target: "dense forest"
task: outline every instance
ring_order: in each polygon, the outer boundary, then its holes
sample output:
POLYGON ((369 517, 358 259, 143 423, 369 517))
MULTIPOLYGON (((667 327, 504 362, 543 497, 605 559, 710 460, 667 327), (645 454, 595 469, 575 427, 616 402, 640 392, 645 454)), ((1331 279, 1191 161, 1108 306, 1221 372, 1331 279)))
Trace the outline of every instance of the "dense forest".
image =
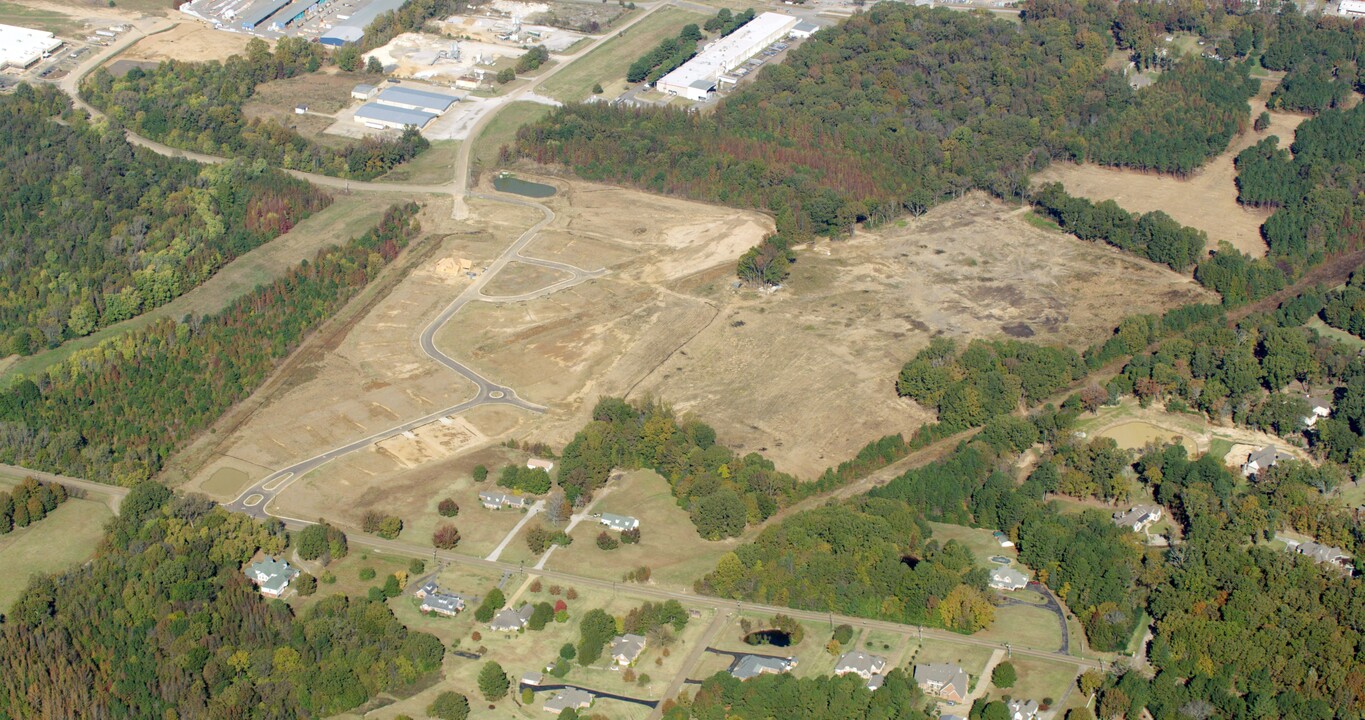
POLYGON ((756 452, 741 456, 717 442, 715 430, 698 420, 678 418, 669 407, 650 400, 633 404, 617 398, 602 398, 594 408, 592 421, 566 445, 560 461, 558 481, 572 504, 603 486, 614 468, 651 468, 668 480, 680 507, 687 510, 702 537, 713 540, 740 535, 747 525, 762 522, 782 507, 881 467, 905 454, 906 446, 897 435, 870 444, 854 459, 824 473, 820 479, 806 483, 776 469, 772 462, 756 452))
POLYGON ((331 201, 329 197, 305 183, 263 166, 238 163, 208 167, 182 159, 169 159, 130 145, 118 131, 89 123, 83 113, 70 112, 70 100, 54 87, 21 85, 14 94, 0 96, 0 289, 0 353, 29 354, 150 310, 198 286, 226 263, 282 233, 331 201))
POLYGON ((975 186, 1005 197, 1022 197, 1031 172, 1056 157, 1186 173, 1225 147, 1230 136, 1248 121, 1247 99, 1256 87, 1242 64, 1191 59, 1179 63, 1141 94, 1102 66, 1113 36, 1039 13, 1027 15, 1022 25, 966 13, 882 3, 793 49, 783 64, 765 69, 756 80, 733 91, 713 113, 695 114, 669 108, 623 108, 602 104, 564 107, 518 133, 518 152, 539 162, 566 164, 583 177, 633 184, 650 190, 769 210, 776 215, 778 234, 791 240, 814 234, 839 234, 861 220, 882 221, 904 212, 916 213, 975 186))
POLYGON ((175 147, 214 155, 262 160, 275 167, 359 179, 371 179, 429 148, 429 142, 411 127, 394 140, 368 137, 340 148, 318 144, 275 122, 247 119, 242 106, 262 83, 317 71, 327 58, 323 46, 300 38, 285 38, 277 42, 273 54, 265 41, 255 38, 247 46, 246 55, 234 55, 224 62, 195 63, 169 60, 152 69, 134 68, 118 79, 101 67, 82 82, 81 93, 87 101, 136 133, 175 147))
POLYGON ((887 674, 884 685, 876 693, 867 689, 866 682, 855 676, 798 678, 788 674, 763 675, 741 682, 727 673, 719 673, 704 681, 690 701, 668 708, 664 715, 665 720, 763 720, 770 718, 783 718, 793 720, 829 720, 835 718, 859 718, 867 720, 926 720, 931 717, 923 693, 910 675, 902 670, 894 669, 887 674))
POLYGON ((279 553, 285 539, 245 515, 229 513, 198 496, 174 496, 162 486, 142 482, 124 500, 94 561, 57 576, 40 576, 31 583, 0 627, 0 717, 200 718, 207 717, 260 718, 326 717, 353 708, 380 693, 409 686, 438 670, 445 651, 441 642, 429 634, 408 631, 382 602, 352 600, 340 594, 317 602, 298 616, 283 602, 264 600, 243 574, 242 567, 258 550, 279 553))
POLYGON ((171 453, 214 422, 227 409, 261 385, 277 361, 287 355, 316 325, 331 316, 375 276, 417 234, 415 203, 391 208, 376 228, 344 244, 323 249, 312 262, 305 261, 274 282, 236 300, 215 316, 177 321, 163 320, 73 354, 32 379, 21 379, 0 392, 0 458, 7 462, 104 482, 129 485, 156 474, 171 453))

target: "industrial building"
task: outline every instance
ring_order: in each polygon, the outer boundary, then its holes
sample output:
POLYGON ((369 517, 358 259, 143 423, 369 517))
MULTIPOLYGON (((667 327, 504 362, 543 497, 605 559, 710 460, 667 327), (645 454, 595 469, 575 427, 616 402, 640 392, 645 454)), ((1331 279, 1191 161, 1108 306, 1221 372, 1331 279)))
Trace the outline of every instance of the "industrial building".
POLYGON ((383 128, 402 129, 408 126, 414 126, 419 129, 423 128, 432 120, 436 118, 438 114, 419 110, 409 109, 374 103, 366 103, 356 110, 354 114, 356 122, 375 128, 383 128))
POLYGON ((1353 19, 1358 19, 1365 18, 1365 1, 1359 0, 1341 0, 1338 8, 1338 12, 1341 16, 1353 19))
POLYGON ((9 67, 26 68, 62 45, 62 41, 49 32, 8 25, 0 24, 0 70, 9 67))
POLYGON ((455 96, 441 93, 401 86, 391 86, 382 89, 374 99, 375 103, 402 109, 423 111, 439 115, 447 110, 460 99, 455 96))
POLYGON ((773 43, 789 35, 799 22, 797 18, 779 13, 766 12, 759 15, 730 35, 714 42, 695 57, 658 80, 655 86, 659 91, 697 101, 705 100, 716 87, 722 75, 739 66, 773 43))

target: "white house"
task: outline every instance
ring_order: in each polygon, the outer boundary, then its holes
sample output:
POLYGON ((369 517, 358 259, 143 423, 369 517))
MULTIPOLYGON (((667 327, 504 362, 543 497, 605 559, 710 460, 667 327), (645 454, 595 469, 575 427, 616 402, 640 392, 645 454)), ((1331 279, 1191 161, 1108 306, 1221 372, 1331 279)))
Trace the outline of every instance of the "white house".
POLYGON ((1298 553, 1313 559, 1317 563, 1336 566, 1353 573, 1354 569, 1350 555, 1338 548, 1324 545, 1310 541, 1298 545, 1295 549, 1298 553))
POLYGON ((1292 456, 1278 452, 1274 445, 1270 445, 1249 454, 1247 460, 1241 467, 1241 471, 1244 476, 1249 478, 1261 471, 1274 466, 1279 460, 1292 459, 1292 456))
POLYGON ((1341 0, 1338 8, 1338 12, 1341 16, 1353 19, 1358 19, 1365 18, 1365 1, 1361 0, 1341 0))
POLYGON ((995 531, 991 534, 1000 547, 1005 548, 1015 547, 1013 543, 1006 534, 1000 531, 995 531))
POLYGON ((245 570, 246 576, 257 585, 262 595, 276 599, 282 595, 292 580, 301 573, 298 569, 290 565, 287 561, 272 557, 268 557, 248 566, 245 570))
POLYGON ((1314 427, 1316 423, 1319 419, 1326 418, 1331 415, 1331 398, 1317 397, 1310 395, 1305 395, 1305 399, 1309 407, 1309 414, 1302 418, 1303 423, 1305 427, 1314 427))
POLYGON ((738 661, 730 672, 733 677, 741 680, 745 680, 764 674, 781 674, 789 671, 797 665, 797 659, 793 657, 785 658, 778 658, 766 656, 746 655, 738 661))
POLYGON ((882 684, 887 663, 886 658, 856 650, 844 654, 837 660, 834 672, 838 675, 855 674, 868 681, 868 688, 874 690, 882 684))
POLYGON ((351 97, 358 100, 367 101, 373 97, 377 90, 376 86, 368 84, 357 84, 351 91, 351 97))
POLYGON ((592 694, 577 688, 567 687, 558 692, 544 703, 544 711, 558 714, 567 709, 581 710, 591 706, 594 698, 592 694))
POLYGON ((1000 567, 993 572, 989 584, 991 588, 1007 591, 1013 591, 1026 587, 1029 581, 1027 575, 1010 567, 1000 567))
POLYGON ((639 522, 637 518, 609 513, 602 513, 599 517, 599 521, 602 525, 614 530, 621 531, 633 530, 639 528, 639 522))
POLYGON ((530 469, 542 469, 548 473, 553 469, 554 463, 548 460, 536 458, 532 458, 527 461, 526 466, 530 469))
POLYGON ((1154 523, 1159 522, 1163 515, 1162 507, 1155 505, 1137 505, 1124 512, 1116 512, 1112 514, 1113 521, 1117 526, 1125 528, 1135 532, 1143 532, 1154 523))
POLYGON ((517 610, 506 608, 501 610, 495 615, 490 624, 490 628, 495 631, 508 632, 515 632, 524 629, 535 609, 529 603, 523 605, 517 610))
POLYGON ((532 504, 529 498, 498 491, 481 491, 479 494, 480 502, 485 508, 495 510, 504 508, 521 509, 532 504))
POLYGON ((914 675, 917 683, 925 693, 954 702, 963 702, 970 692, 970 680, 968 674, 959 666, 945 663, 916 665, 914 675))
POLYGON ((635 634, 628 633, 614 638, 611 642, 609 649, 609 654, 620 666, 629 666, 637 660, 647 645, 647 641, 645 637, 635 634))
POLYGON ((1039 705, 1036 701, 1021 699, 1013 699, 1007 704, 1007 708, 1010 714, 1010 720, 1038 720, 1039 705))
POLYGON ((424 612, 430 612, 451 617, 455 616, 466 607, 463 598, 458 595, 433 592, 425 595, 419 609, 424 612))

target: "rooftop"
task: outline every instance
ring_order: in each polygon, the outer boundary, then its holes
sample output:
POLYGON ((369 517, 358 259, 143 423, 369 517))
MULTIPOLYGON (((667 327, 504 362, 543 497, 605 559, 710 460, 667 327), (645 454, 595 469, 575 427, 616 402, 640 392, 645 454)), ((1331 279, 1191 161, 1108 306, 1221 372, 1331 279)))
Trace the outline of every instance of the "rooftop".
POLYGON ((403 86, 391 86, 385 88, 376 96, 375 100, 380 103, 389 102, 410 105, 433 110, 444 111, 459 100, 456 96, 403 86))
POLYGON ((736 679, 745 680, 767 672, 776 673, 783 673, 790 669, 791 663, 787 659, 753 655, 746 655, 737 663, 731 673, 736 679))
POLYGON ((8 25, 0 24, 0 69, 8 65, 27 66, 40 58, 43 53, 48 52, 61 45, 61 41, 50 32, 8 25))
POLYGON ((779 13, 764 12, 731 34, 714 42, 697 55, 659 80, 661 84, 699 88, 711 86, 721 74, 727 72, 743 61, 750 52, 764 39, 797 25, 797 18, 779 13))
POLYGON ((591 705, 594 695, 577 688, 567 687, 558 692, 545 702, 544 709, 551 712, 561 712, 565 709, 570 708, 578 709, 591 705))
POLYGON ((354 112, 355 117, 360 120, 370 120, 394 123, 422 128, 438 115, 420 110, 412 110, 379 104, 371 102, 363 105, 354 112))
POLYGON ((864 675, 870 675, 878 673, 885 667, 886 661, 884 657, 873 655, 860 650, 855 650, 846 653, 840 657, 835 667, 836 672, 844 671, 858 673, 864 675))
POLYGON ((634 660, 643 650, 646 644, 646 637, 634 634, 624 634, 613 639, 610 646, 610 656, 615 657, 623 657, 629 660, 634 660))

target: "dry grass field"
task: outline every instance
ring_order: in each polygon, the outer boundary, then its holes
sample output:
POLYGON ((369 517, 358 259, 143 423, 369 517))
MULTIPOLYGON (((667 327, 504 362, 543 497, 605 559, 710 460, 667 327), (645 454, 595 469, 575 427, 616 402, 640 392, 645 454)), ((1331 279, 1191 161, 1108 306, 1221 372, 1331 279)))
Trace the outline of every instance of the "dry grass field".
MULTIPOLYGON (((42 520, 25 528, 17 528, 0 537, 0 576, 6 579, 0 583, 0 614, 4 614, 27 586, 29 578, 37 574, 61 572, 88 560, 104 536, 104 526, 113 515, 108 505, 102 501, 70 498, 42 520)), ((22 479, 0 476, 0 490, 8 490, 22 479)))
POLYGON ((232 33, 217 31, 196 22, 182 22, 172 29, 143 39, 118 56, 125 59, 158 61, 165 60, 178 60, 191 62, 222 61, 235 54, 243 53, 251 37, 241 33, 232 33))
MULTIPOLYGON (((1267 210, 1244 207, 1237 203, 1235 156, 1270 135, 1277 135, 1283 148, 1292 143, 1295 127, 1307 117, 1291 113, 1271 112, 1271 126, 1264 133, 1249 131, 1233 139, 1227 151, 1214 158, 1189 178, 1086 164, 1056 163, 1036 176, 1035 183, 1060 181, 1072 195, 1098 201, 1111 199, 1130 212, 1148 212, 1162 210, 1178 221, 1208 233, 1211 247, 1225 240, 1247 254, 1258 257, 1266 254, 1265 243, 1260 234, 1260 227, 1271 213, 1267 210)), ((1253 119, 1265 110, 1265 101, 1275 83, 1265 81, 1261 94, 1251 101, 1251 115, 1253 119)))

